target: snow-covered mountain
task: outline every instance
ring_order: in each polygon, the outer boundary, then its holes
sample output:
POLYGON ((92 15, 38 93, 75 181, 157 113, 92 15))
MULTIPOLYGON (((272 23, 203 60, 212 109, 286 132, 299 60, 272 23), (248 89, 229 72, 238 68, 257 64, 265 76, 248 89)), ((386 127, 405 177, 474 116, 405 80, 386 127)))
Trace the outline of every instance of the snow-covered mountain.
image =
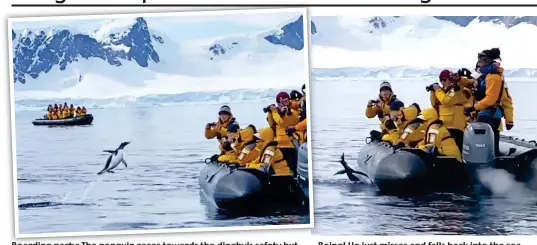
POLYGON ((533 48, 537 40, 537 17, 531 16, 376 16, 369 17, 339 16, 312 16, 312 20, 316 27, 316 32, 312 36, 313 51, 312 56, 312 66, 317 76, 340 75, 348 76, 361 74, 370 76, 411 77, 433 73, 445 68, 459 68, 463 67, 474 68, 477 52, 499 46, 502 53, 503 64, 509 74, 527 77, 537 77, 537 64, 532 60, 537 54, 537 49, 533 48))
MULTIPOLYGON (((267 79, 280 81, 281 85, 297 83, 302 84, 304 79, 305 60, 304 51, 303 17, 297 17, 273 29, 257 33, 248 33, 218 38, 214 40, 191 40, 187 43, 169 39, 162 29, 157 30, 151 27, 159 24, 141 17, 130 19, 116 19, 108 21, 97 29, 81 31, 75 26, 66 26, 35 30, 26 29, 12 30, 13 54, 14 68, 13 72, 16 94, 28 98, 28 93, 19 93, 24 90, 37 96, 36 91, 42 91, 41 97, 54 96, 89 97, 105 97, 124 96, 135 89, 140 97, 152 93, 184 93, 196 90, 205 90, 203 84, 198 84, 196 77, 204 81, 220 79, 220 77, 241 77, 247 81, 225 86, 214 86, 212 90, 255 88, 251 78, 265 74, 273 77, 267 79), (157 83, 166 84, 174 88, 158 88, 157 83), (151 91, 141 92, 142 88, 152 87, 151 91)), ((234 79, 222 79, 228 81, 234 79)))

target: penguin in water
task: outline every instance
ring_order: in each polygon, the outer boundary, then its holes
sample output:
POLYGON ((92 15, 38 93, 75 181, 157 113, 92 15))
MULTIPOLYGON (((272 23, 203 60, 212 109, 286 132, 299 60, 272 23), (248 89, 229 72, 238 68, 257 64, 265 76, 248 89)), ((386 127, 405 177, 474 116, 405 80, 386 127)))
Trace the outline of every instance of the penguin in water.
POLYGON ((123 157, 123 151, 125 146, 131 143, 129 142, 122 142, 116 150, 103 150, 103 152, 107 152, 111 154, 107 160, 105 167, 98 173, 96 174, 100 175, 106 172, 114 173, 112 170, 116 168, 120 163, 123 163, 127 168, 127 164, 123 157))

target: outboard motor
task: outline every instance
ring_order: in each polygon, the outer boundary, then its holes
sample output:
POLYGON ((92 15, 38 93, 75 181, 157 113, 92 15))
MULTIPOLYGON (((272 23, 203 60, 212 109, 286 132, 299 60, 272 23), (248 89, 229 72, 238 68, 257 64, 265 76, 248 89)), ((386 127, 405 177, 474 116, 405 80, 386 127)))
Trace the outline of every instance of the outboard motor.
POLYGON ((471 122, 467 127, 464 133, 462 154, 465 164, 471 165, 477 169, 492 167, 495 161, 495 157, 494 134, 490 125, 485 123, 477 122, 471 122))
POLYGON ((477 122, 472 122, 467 127, 464 133, 462 155, 471 185, 474 192, 479 193, 483 192, 487 193, 491 192, 483 184, 479 176, 479 172, 486 169, 489 169, 494 166, 495 161, 495 157, 494 134, 490 125, 485 123, 477 122))

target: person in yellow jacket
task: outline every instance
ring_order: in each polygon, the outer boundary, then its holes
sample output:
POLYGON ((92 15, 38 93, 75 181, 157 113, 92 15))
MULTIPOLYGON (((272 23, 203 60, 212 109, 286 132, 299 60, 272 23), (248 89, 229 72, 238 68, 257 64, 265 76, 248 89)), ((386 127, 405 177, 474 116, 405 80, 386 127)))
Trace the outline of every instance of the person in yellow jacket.
MULTIPOLYGON (((500 62, 495 62, 492 64, 499 69, 495 70, 501 77, 503 84, 503 90, 500 103, 501 103, 504 115, 506 129, 509 130, 514 127, 514 113, 513 98, 509 92, 507 83, 505 82, 505 78, 503 73, 503 69, 500 62)), ((477 88, 478 84, 477 80, 471 77, 471 73, 468 69, 464 68, 458 71, 458 75, 460 79, 460 84, 465 86, 469 88, 477 88)), ((476 65, 475 70, 479 72, 480 68, 479 61, 476 65)), ((504 125, 500 124, 499 131, 503 131, 503 126, 504 125)), ((484 79, 485 77, 483 75, 478 79, 484 79)), ((474 106, 473 105, 467 106, 469 107, 474 106)))
POLYGON ((462 162, 462 157, 461 152, 458 147, 455 141, 441 120, 435 120, 427 127, 424 140, 418 144, 418 148, 423 150, 429 153, 437 155, 441 155, 450 157, 454 157, 457 161, 462 162))
POLYGON ((69 111, 69 109, 65 107, 64 107, 63 111, 60 113, 62 113, 62 117, 63 119, 67 119, 70 118, 69 111))
POLYGON ((307 118, 301 121, 295 126, 287 129, 287 135, 293 135, 299 142, 301 144, 305 143, 307 140, 307 118))
POLYGON ((303 95, 298 91, 294 90, 293 89, 290 93, 290 105, 289 107, 297 111, 301 110, 300 109, 300 104, 302 100, 303 95))
POLYGON ((220 149, 222 145, 225 141, 225 138, 227 134, 227 129, 230 124, 235 124, 239 127, 239 124, 234 117, 229 106, 225 105, 220 107, 218 121, 215 123, 208 123, 205 128, 205 135, 206 139, 211 139, 215 138, 219 141, 220 149))
POLYGON ((73 104, 71 104, 69 108, 69 114, 71 118, 75 117, 75 115, 76 109, 75 109, 73 104))
POLYGON ((291 176, 295 174, 289 166, 289 165, 280 149, 277 146, 279 142, 272 141, 265 145, 259 158, 255 160, 247 165, 248 168, 253 168, 258 169, 272 175, 279 176, 291 176))
POLYGON ((54 120, 60 119, 59 114, 57 109, 53 109, 51 116, 51 119, 54 120))
POLYGON ((54 115, 53 109, 49 109, 47 112, 47 115, 46 116, 48 120, 53 120, 53 113, 54 115))
POLYGON ((469 105, 469 98, 463 87, 460 85, 456 75, 448 70, 444 70, 439 74, 439 79, 442 84, 442 88, 437 83, 430 85, 431 106, 432 106, 438 109, 439 118, 448 130, 460 149, 462 149, 464 131, 467 124, 467 117, 464 112, 464 108, 469 105))
POLYGON ((223 143, 222 149, 225 153, 218 158, 218 162, 231 163, 231 164, 236 163, 242 166, 246 163, 241 163, 242 158, 241 153, 245 146, 254 143, 255 145, 254 134, 257 133, 255 126, 251 125, 247 126, 245 129, 239 130, 238 125, 234 124, 229 124, 227 131, 227 141, 223 143))
POLYGON ((425 136, 425 132, 429 124, 434 121, 438 120, 438 114, 436 108, 431 107, 422 111, 420 115, 416 118, 408 123, 408 124, 404 129, 400 135, 398 139, 396 144, 398 148, 405 147, 413 147, 411 148, 417 147, 419 143, 423 140, 425 136))
POLYGON ((499 144, 500 139, 499 130, 505 115, 501 101, 503 95, 505 82, 502 77, 503 71, 503 67, 498 67, 495 60, 500 59, 500 50, 496 48, 488 50, 484 50, 478 54, 478 58, 477 65, 481 74, 481 77, 477 79, 477 84, 476 91, 474 95, 476 102, 474 106, 465 108, 465 114, 470 115, 473 111, 477 112, 477 121, 489 124, 494 132, 494 137, 495 155, 500 157, 499 144))
POLYGON ((237 157, 238 161, 241 166, 245 166, 251 168, 258 168, 259 159, 261 152, 266 146, 269 143, 273 141, 274 137, 274 133, 271 127, 267 127, 260 130, 253 135, 253 141, 246 143, 237 157))
POLYGON ((297 158, 297 152, 292 143, 289 136, 287 134, 287 129, 296 125, 299 121, 299 115, 298 111, 294 110, 289 107, 290 103, 290 96, 285 92, 281 92, 276 96, 277 106, 271 106, 270 108, 272 116, 276 125, 275 130, 275 140, 279 149, 283 154, 287 162, 289 162, 294 170, 296 170, 297 158))
POLYGON ((379 96, 378 94, 378 99, 374 100, 369 100, 366 107, 365 114, 367 118, 372 118, 376 117, 380 120, 381 126, 380 125, 381 131, 384 134, 388 133, 388 131, 385 127, 385 121, 389 118, 390 112, 390 107, 395 101, 400 101, 394 93, 389 82, 383 81, 380 85, 379 96))
POLYGON ((414 120, 419 114, 421 110, 418 104, 415 103, 405 108, 403 102, 399 101, 395 101, 390 107, 390 118, 386 120, 384 126, 388 132, 382 136, 382 140, 389 142, 394 145, 397 144, 398 140, 404 129, 410 121, 414 120))

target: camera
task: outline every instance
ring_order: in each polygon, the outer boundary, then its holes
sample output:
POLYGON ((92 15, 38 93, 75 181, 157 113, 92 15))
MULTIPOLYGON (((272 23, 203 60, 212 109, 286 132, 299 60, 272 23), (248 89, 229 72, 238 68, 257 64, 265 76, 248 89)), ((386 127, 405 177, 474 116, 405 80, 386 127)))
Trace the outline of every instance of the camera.
POLYGON ((263 107, 263 112, 266 113, 268 113, 270 111, 270 107, 275 105, 273 104, 268 106, 264 108, 263 107))
POLYGON ((427 92, 433 91, 434 90, 433 85, 434 84, 430 84, 432 85, 426 86, 426 88, 425 88, 427 92))

